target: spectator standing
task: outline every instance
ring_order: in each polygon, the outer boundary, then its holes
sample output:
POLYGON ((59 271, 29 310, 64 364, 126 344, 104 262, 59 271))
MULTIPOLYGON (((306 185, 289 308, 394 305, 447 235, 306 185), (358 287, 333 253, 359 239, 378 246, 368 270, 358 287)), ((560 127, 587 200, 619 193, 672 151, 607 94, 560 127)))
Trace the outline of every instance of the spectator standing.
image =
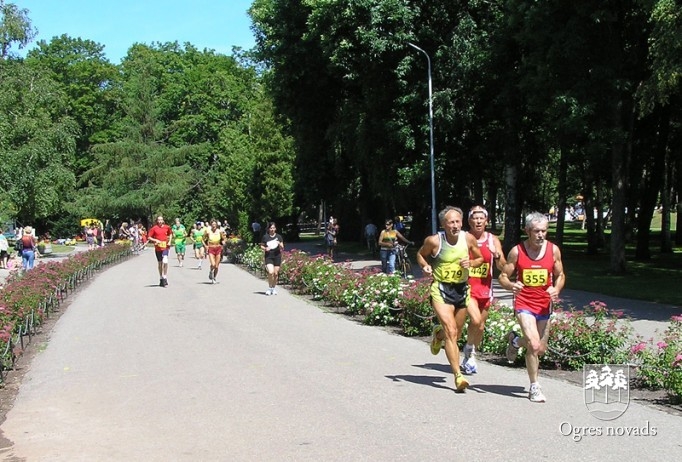
POLYGON ((2 228, 0 228, 0 269, 6 269, 9 257, 9 243, 6 237, 2 228))
POLYGON ((364 227, 364 233, 367 245, 369 250, 371 251, 376 248, 377 240, 377 235, 378 231, 377 226, 370 222, 364 227))
POLYGON ((406 230, 406 228, 404 222, 402 221, 402 217, 398 216, 396 216, 394 220, 394 229, 398 232, 402 234, 404 234, 406 230))
POLYGON ((339 230, 338 219, 331 217, 330 222, 327 228, 325 236, 325 242, 327 249, 327 253, 329 257, 333 260, 336 247, 337 246, 339 230))
POLYGON ((261 241, 261 225, 258 221, 254 220, 254 221, 251 225, 253 236, 253 242, 256 243, 260 243, 261 241))
POLYGON ((35 258, 37 255, 36 245, 36 240, 33 234, 33 230, 31 226, 26 226, 22 235, 21 240, 22 252, 21 250, 22 260, 22 266, 25 271, 33 269, 34 265, 35 258))
POLYGON ((392 274, 395 272, 396 248, 399 239, 405 243, 411 243, 411 241, 407 240, 401 233, 393 229, 394 223, 389 219, 385 219, 385 228, 380 234, 378 239, 380 248, 380 256, 382 268, 382 272, 386 274, 392 274))

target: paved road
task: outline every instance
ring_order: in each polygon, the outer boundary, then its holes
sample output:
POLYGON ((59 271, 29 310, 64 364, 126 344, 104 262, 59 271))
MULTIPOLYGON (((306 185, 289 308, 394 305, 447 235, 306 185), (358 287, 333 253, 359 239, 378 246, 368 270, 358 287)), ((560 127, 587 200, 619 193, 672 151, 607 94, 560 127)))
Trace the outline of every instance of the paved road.
POLYGON ((454 394, 452 377, 444 355, 433 357, 423 341, 395 335, 379 328, 363 326, 313 305, 283 289, 278 296, 265 297, 265 282, 233 265, 222 264, 218 285, 208 285, 207 270, 172 267, 167 288, 158 288, 153 254, 149 252, 106 270, 79 293, 57 323, 47 346, 31 364, 15 404, 0 429, 8 445, 0 453, 9 461, 370 461, 421 460, 561 461, 682 460, 682 418, 632 402, 623 417, 606 423, 588 414, 581 388, 557 380, 542 380, 548 403, 534 405, 526 399, 527 378, 523 369, 482 363, 471 389, 464 394, 454 394), (571 432, 592 433, 575 442, 571 432))

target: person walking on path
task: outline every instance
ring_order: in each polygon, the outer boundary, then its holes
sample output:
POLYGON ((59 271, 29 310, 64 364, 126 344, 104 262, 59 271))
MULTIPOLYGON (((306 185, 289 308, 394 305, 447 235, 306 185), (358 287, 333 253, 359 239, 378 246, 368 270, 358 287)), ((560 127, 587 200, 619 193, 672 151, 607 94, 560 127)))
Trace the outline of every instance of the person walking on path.
POLYGON ((164 217, 158 215, 156 223, 149 231, 148 238, 154 244, 155 254, 158 264, 158 271, 160 279, 159 285, 162 287, 168 287, 168 282, 167 278, 168 270, 168 262, 169 248, 171 244, 172 230, 164 221, 164 217))
POLYGON ((171 228, 173 235, 173 237, 176 255, 178 262, 178 266, 182 268, 186 250, 186 244, 187 232, 185 226, 181 224, 180 219, 176 217, 174 225, 171 228))
POLYGON ((203 241, 207 251, 210 265, 209 274, 209 279, 213 284, 217 284, 217 276, 219 269, 219 265, 222 259, 223 247, 226 241, 226 236, 223 230, 218 228, 218 222, 212 219, 210 228, 206 230, 203 237, 203 241))
POLYGON ((372 222, 368 222, 364 229, 364 234, 367 244, 368 250, 372 253, 373 257, 377 248, 377 234, 378 230, 376 225, 372 222))
POLYGON ((427 237, 417 254, 417 261, 424 274, 433 277, 430 292, 431 305, 440 323, 440 329, 434 329, 434 338, 432 342, 432 353, 437 354, 440 349, 441 340, 436 339, 440 330, 444 331, 445 341, 445 352, 455 377, 456 392, 462 392, 470 385, 461 372, 459 349, 457 342, 465 321, 470 297, 468 279, 470 269, 480 267, 484 260, 475 238, 462 230, 463 211, 459 208, 448 206, 439 213, 440 224, 444 231, 427 237), (438 349, 434 351, 436 340, 438 349))
POLYGON ((284 242, 282 236, 276 232, 276 225, 273 221, 268 224, 267 232, 263 237, 261 243, 261 247, 264 252, 264 262, 268 275, 268 288, 264 294, 268 296, 277 294, 276 286, 278 282, 278 277, 282 259, 281 253, 284 248, 284 242))
POLYGON ((400 232, 393 229, 394 224, 392 220, 386 218, 385 223, 385 229, 381 231, 378 239, 378 243, 380 247, 380 255, 382 272, 386 274, 393 274, 395 271, 396 251, 396 247, 398 244, 398 240, 402 241, 407 244, 414 244, 403 236, 400 232))
POLYGON ((549 320, 551 312, 551 305, 559 300, 559 295, 565 284, 566 278, 559 248, 547 240, 548 221, 545 215, 535 211, 525 218, 526 240, 510 250, 506 263, 498 279, 502 288, 512 291, 514 298, 514 310, 523 335, 521 338, 513 331, 508 334, 508 346, 505 354, 509 362, 514 362, 520 347, 525 348, 525 361, 530 383, 529 398, 531 402, 546 402, 545 397, 538 382, 539 357, 546 352, 550 328, 549 320), (516 272, 516 280, 512 282, 511 277, 516 272))
POLYGON ((488 222, 488 212, 484 207, 477 205, 470 209, 468 214, 469 232, 476 240, 479 249, 485 261, 480 267, 469 269, 469 284, 471 292, 468 310, 477 312, 472 319, 480 319, 479 323, 470 322, 467 331, 467 342, 464 348, 464 356, 462 367, 465 374, 472 374, 477 373, 477 365, 475 357, 475 350, 481 343, 489 310, 494 297, 492 284, 494 266, 501 272, 506 262, 499 238, 485 229, 488 222))

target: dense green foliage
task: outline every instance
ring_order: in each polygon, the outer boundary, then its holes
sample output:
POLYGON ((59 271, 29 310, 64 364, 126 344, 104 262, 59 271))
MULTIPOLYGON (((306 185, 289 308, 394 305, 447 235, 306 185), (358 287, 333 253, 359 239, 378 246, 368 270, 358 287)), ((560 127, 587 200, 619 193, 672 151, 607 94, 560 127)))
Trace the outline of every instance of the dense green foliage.
POLYGON ((198 219, 227 219, 235 230, 245 233, 253 220, 289 219, 294 210, 294 146, 264 89, 262 77, 248 61, 176 43, 134 44, 120 65, 113 65, 104 57, 102 44, 66 35, 40 41, 24 60, 11 53, 12 46, 24 46, 33 38, 27 12, 3 3, 3 21, 0 25, 3 54, 0 63, 0 176, 2 191, 2 218, 37 226, 39 232, 60 228, 67 222, 78 223, 82 217, 108 218, 115 222, 131 219, 148 220, 158 213, 192 222, 198 219))
MULTIPOLYGON (((437 206, 487 203, 494 228, 503 223, 506 248, 519 240, 522 214, 531 210, 563 210, 581 200, 587 210, 610 213, 586 213, 587 253, 610 252, 610 269, 616 274, 626 270, 626 242, 636 243, 638 260, 651 258, 649 223, 656 207, 662 207, 661 252, 671 252, 673 238, 682 244, 682 233, 672 236, 670 218, 682 186, 681 120, 682 6, 674 0, 603 1, 447 0, 255 0, 250 10, 257 46, 231 57, 177 43, 134 44, 120 66, 106 61, 100 44, 66 35, 43 41, 22 60, 14 52, 35 38, 28 12, 2 0, 0 28, 0 95, 1 217, 13 216, 44 229, 66 217, 148 218, 158 212, 186 219, 225 218, 243 233, 252 220, 281 219, 280 227, 303 213, 317 219, 320 204, 341 221, 341 239, 359 239, 364 222, 413 213, 410 239, 419 240, 428 232, 431 198, 429 97, 432 93, 437 206)), ((559 213, 555 241, 564 242, 564 213, 559 213)))
MULTIPOLYGON (((492 212, 504 214, 506 248, 519 240, 520 217, 528 210, 566 209, 582 197, 586 210, 612 211, 611 266, 616 273, 625 269, 624 248, 634 229, 641 240, 639 258, 648 258, 648 225, 655 206, 662 205, 667 215, 678 199, 680 154, 680 72, 682 68, 682 6, 671 0, 625 2, 493 0, 354 0, 332 1, 256 0, 250 10, 257 34, 257 53, 270 69, 269 81, 276 107, 292 121, 292 133, 299 147, 299 161, 307 165, 306 196, 329 201, 347 229, 359 228, 366 216, 375 219, 408 211, 415 212, 414 238, 423 233, 429 205, 427 81, 424 57, 408 45, 412 42, 426 51, 432 61, 437 197, 438 208, 450 202, 464 207, 485 201, 492 212)), ((606 247, 602 214, 587 213, 588 253, 606 247)), ((564 217, 560 212, 557 240, 562 242, 564 217)), ((664 233, 662 247, 669 250, 670 234, 664 233)))

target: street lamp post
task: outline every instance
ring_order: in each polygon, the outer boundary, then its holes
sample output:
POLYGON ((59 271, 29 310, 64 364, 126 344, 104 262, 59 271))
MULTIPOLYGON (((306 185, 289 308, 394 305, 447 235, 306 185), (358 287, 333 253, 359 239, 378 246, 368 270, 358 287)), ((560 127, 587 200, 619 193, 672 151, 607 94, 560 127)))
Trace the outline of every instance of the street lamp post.
POLYGON ((407 42, 408 45, 425 55, 427 59, 428 71, 428 82, 429 104, 429 115, 430 137, 430 164, 431 186, 431 218, 432 234, 437 233, 436 210, 435 187, 435 176, 434 153, 433 122, 432 95, 431 61, 427 52, 411 42, 407 42))

